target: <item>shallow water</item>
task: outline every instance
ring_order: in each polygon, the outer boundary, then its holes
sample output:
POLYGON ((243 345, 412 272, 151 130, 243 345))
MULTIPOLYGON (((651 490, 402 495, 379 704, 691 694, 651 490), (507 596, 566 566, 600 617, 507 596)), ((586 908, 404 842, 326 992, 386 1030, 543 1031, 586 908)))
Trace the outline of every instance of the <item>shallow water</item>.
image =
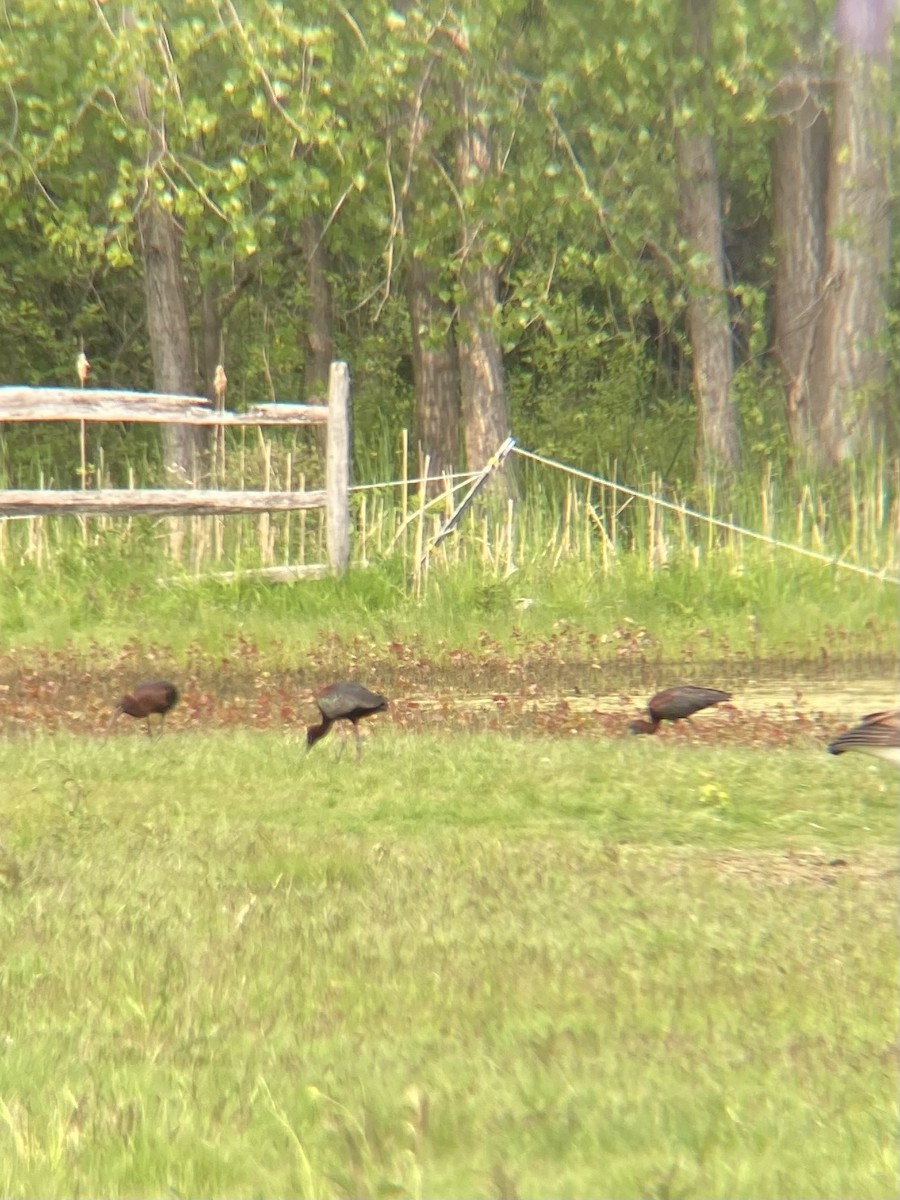
MULTIPOLYGON (((845 720, 858 720, 863 714, 899 706, 898 681, 877 677, 842 683, 827 683, 797 679, 746 684, 734 690, 732 704, 741 711, 760 713, 780 710, 824 713, 845 720)), ((535 695, 530 702, 536 707, 545 707, 563 702, 574 712, 608 711, 618 712, 629 705, 641 710, 651 693, 646 690, 636 691, 555 692, 549 689, 535 695)), ((501 690, 488 692, 451 691, 439 697, 415 694, 415 701, 420 708, 450 704, 455 707, 472 708, 495 707, 505 694, 501 690)), ((678 676, 678 683, 695 677, 678 676)), ((670 686, 669 682, 660 682, 659 688, 670 686)), ((708 684, 709 680, 704 676, 701 683, 708 684)))
POLYGON ((747 683, 734 695, 741 708, 750 711, 764 711, 781 705, 787 708, 801 707, 838 715, 843 719, 858 720, 864 714, 900 706, 898 679, 879 676, 850 681, 832 681, 806 680, 795 678, 781 682, 747 683))

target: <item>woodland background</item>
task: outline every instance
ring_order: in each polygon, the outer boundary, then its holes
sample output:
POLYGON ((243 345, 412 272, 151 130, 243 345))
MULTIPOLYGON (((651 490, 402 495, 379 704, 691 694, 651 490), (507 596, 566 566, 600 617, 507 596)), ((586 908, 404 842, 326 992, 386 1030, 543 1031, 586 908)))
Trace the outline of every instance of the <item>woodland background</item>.
MULTIPOLYGON (((845 463, 896 454, 898 276, 895 270, 897 114, 889 83, 898 9, 888 0, 789 0, 483 1, 439 3, 231 0, 32 0, 4 8, 0 33, 0 359, 4 383, 74 384, 78 351, 90 357, 92 385, 210 395, 217 364, 227 368, 229 408, 256 401, 321 399, 331 359, 346 358, 352 371, 356 476, 363 480, 393 469, 402 428, 437 472, 481 466, 509 431, 527 448, 632 481, 656 475, 686 490, 773 468, 821 476, 845 463)), ((66 487, 79 471, 75 428, 10 424, 2 430, 0 468, 9 487, 49 478, 66 487)), ((113 483, 197 464, 198 430, 133 427, 104 428, 102 438, 113 483)))

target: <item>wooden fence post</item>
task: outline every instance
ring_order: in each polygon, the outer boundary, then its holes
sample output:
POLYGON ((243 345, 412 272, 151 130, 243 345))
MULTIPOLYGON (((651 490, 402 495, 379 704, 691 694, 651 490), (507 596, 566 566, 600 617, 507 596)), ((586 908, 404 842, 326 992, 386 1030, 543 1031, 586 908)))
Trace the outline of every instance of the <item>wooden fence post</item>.
POLYGON ((350 482, 349 369, 344 361, 331 362, 329 378, 325 480, 326 488, 326 544, 329 566, 333 573, 342 574, 349 564, 350 540, 349 486, 350 482))

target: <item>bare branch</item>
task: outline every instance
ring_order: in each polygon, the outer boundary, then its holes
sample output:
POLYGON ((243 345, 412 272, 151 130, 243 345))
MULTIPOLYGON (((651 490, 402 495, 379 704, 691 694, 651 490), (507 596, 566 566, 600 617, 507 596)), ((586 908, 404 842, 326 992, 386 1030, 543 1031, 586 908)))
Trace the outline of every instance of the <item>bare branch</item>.
MULTIPOLYGON (((228 217, 215 203, 202 186, 194 180, 181 160, 169 151, 166 151, 166 159, 178 174, 182 176, 192 190, 201 199, 204 204, 223 224, 228 225, 228 217)), ((159 166, 162 173, 174 189, 178 185, 160 161, 159 166)))
POLYGON ((368 56, 370 53, 368 45, 360 27, 352 15, 343 4, 338 3, 336 6, 338 10, 355 35, 368 56))

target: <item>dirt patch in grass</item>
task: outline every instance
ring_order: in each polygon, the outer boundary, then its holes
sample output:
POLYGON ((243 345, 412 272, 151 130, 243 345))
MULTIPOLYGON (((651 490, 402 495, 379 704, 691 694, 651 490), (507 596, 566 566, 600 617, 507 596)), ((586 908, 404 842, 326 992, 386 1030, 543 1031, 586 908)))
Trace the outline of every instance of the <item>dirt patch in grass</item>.
POLYGON ((721 881, 745 883, 754 886, 786 886, 803 885, 819 887, 830 887, 850 882, 882 890, 896 899, 897 881, 900 871, 897 853, 885 848, 855 851, 836 857, 814 852, 793 851, 731 850, 706 853, 666 853, 666 869, 678 874, 699 869, 711 872, 721 881))
MULTIPOLYGON (((195 649, 177 658, 168 646, 125 644, 113 658, 102 648, 16 651, 0 657, 0 735, 56 730, 98 735, 105 731, 114 702, 140 679, 165 677, 178 684, 182 700, 166 721, 170 733, 198 729, 299 727, 316 719, 313 690, 339 678, 356 679, 390 697, 390 708, 383 718, 406 731, 494 732, 517 736, 616 738, 626 736, 627 721, 640 713, 652 691, 681 681, 731 689, 735 700, 675 726, 664 726, 657 739, 724 745, 774 747, 807 743, 820 745, 867 711, 896 703, 897 681, 890 662, 856 662, 852 669, 828 659, 817 663, 753 662, 739 656, 707 662, 648 662, 638 643, 614 662, 593 657, 590 638, 570 632, 563 636, 518 645, 512 654, 485 636, 476 647, 427 649, 418 643, 327 640, 297 666, 272 667, 271 651, 264 655, 251 641, 230 640, 221 656, 195 649)), ((113 736, 137 735, 141 730, 122 717, 113 736)))

